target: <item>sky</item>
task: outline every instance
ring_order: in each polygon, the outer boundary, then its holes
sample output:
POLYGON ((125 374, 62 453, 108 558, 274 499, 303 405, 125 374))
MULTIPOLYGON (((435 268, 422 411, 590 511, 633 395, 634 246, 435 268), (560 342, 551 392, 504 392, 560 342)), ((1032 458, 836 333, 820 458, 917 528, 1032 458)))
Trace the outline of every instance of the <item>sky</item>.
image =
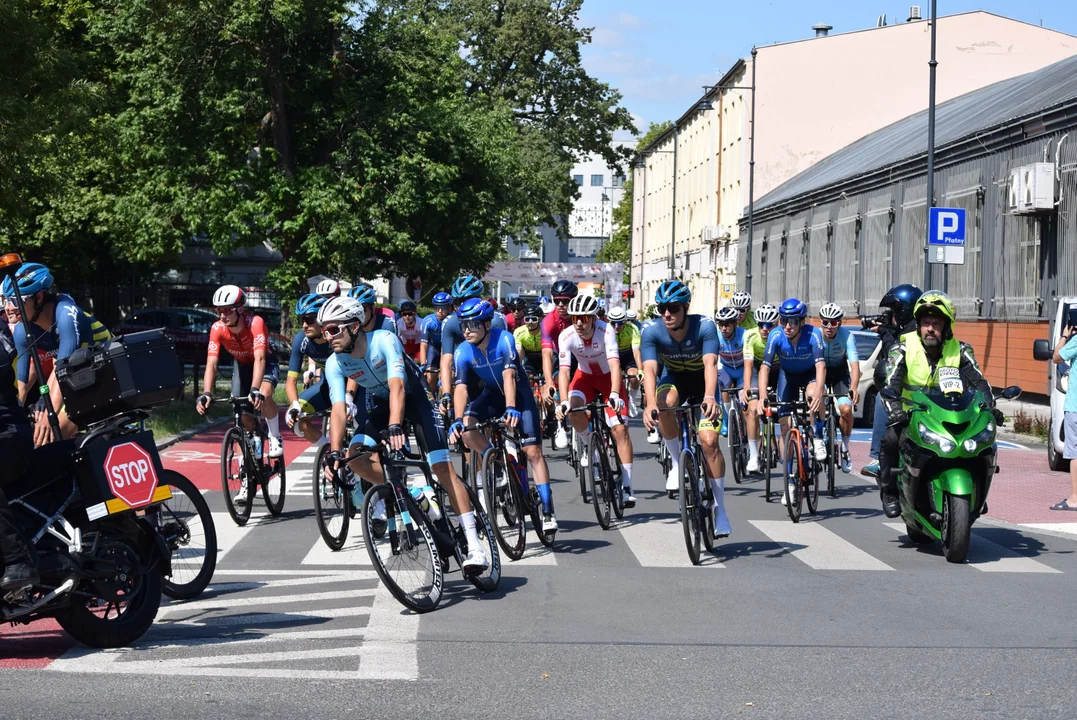
MULTIPOLYGON (((703 85, 712 84, 741 57, 748 57, 753 46, 814 37, 811 26, 822 21, 833 26, 832 34, 874 27, 883 13, 890 24, 906 21, 911 3, 892 0, 762 0, 734 2, 722 0, 585 0, 581 13, 582 25, 593 28, 592 43, 583 48, 583 64, 590 74, 618 89, 641 131, 651 122, 676 119, 703 93, 703 85)), ((985 0, 979 3, 942 0, 936 4, 939 16, 982 10, 1077 36, 1077 0, 985 0)), ((920 0, 922 16, 930 14, 930 0, 920 0)), ((928 57, 923 58, 926 78, 928 57)))

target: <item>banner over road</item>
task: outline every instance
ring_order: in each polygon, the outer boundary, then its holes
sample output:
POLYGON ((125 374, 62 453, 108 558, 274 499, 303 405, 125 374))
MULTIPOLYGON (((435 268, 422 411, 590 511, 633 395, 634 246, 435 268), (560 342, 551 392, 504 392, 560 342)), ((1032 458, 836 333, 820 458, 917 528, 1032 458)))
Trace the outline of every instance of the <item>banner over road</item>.
POLYGON ((624 263, 548 263, 519 261, 517 262, 495 262, 491 264, 483 279, 488 282, 500 281, 533 285, 549 285, 557 280, 564 279, 576 282, 591 282, 604 284, 607 297, 619 297, 623 285, 624 263))

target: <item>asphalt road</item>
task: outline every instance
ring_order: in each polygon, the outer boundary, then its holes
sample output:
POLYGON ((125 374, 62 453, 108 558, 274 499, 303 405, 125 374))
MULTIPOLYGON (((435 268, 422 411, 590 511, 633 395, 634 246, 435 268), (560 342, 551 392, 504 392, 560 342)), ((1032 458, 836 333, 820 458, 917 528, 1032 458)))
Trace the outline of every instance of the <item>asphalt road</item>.
POLYGON ((969 564, 948 565, 937 548, 915 548, 880 512, 875 488, 855 475, 839 476, 840 497, 821 497, 819 515, 793 526, 779 503, 764 504, 758 479, 727 489, 726 500, 734 531, 699 568, 688 564, 675 502, 665 498, 653 451, 636 428, 636 493, 641 502, 613 530, 601 531, 559 452, 551 465, 560 531, 552 554, 531 546, 523 561, 504 564, 501 588, 483 597, 453 574, 441 608, 420 618, 406 613, 378 584, 358 536, 340 553, 329 553, 319 538, 310 507, 311 453, 301 453, 289 467, 290 494, 282 518, 268 519, 259 504, 247 529, 231 525, 218 492, 210 492, 223 552, 213 584, 202 599, 163 607, 154 628, 133 648, 100 653, 73 645, 60 631, 40 623, 0 636, 0 667, 0 685, 0 718, 18 718, 423 717, 745 717, 906 718, 915 712, 936 717, 1073 717, 1077 645, 1073 612, 1077 578, 1076 541, 1014 526, 977 525, 969 564))

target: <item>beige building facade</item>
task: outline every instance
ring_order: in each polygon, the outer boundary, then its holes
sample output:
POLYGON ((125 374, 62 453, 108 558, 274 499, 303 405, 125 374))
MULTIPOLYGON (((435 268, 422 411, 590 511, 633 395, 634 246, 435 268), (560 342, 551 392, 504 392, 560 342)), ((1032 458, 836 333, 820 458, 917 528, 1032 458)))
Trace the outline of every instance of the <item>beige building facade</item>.
MULTIPOLYGON (((746 278, 736 277, 739 222, 749 204, 753 70, 755 77, 755 146, 754 199, 849 143, 926 107, 931 28, 926 20, 915 21, 758 48, 752 57, 739 61, 676 122, 675 127, 642 150, 633 168, 633 214, 631 284, 636 293, 632 306, 642 310, 652 301, 656 286, 673 275, 686 280, 694 292, 693 310, 712 313, 734 289, 747 287, 746 278)), ((1023 74, 1077 54, 1077 37, 980 11, 938 18, 937 45, 938 70, 937 99, 941 102, 995 82, 1023 74)), ((756 298, 756 305, 763 301, 780 302, 780 298, 756 298)))

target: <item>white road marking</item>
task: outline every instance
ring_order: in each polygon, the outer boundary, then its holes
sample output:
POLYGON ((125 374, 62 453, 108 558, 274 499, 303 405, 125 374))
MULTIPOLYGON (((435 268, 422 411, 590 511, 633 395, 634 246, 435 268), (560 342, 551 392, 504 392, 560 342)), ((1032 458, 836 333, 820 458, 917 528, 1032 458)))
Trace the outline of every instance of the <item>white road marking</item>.
MULTIPOLYGON (((218 551, 217 562, 219 566, 225 556, 235 548, 238 544, 251 530, 262 522, 266 515, 252 515, 245 526, 237 526, 227 512, 216 512, 212 514, 217 537, 218 551)), ((216 571, 218 575, 221 571, 216 571)))
MULTIPOLYGON (((374 588, 369 589, 359 589, 273 596, 254 595, 245 597, 220 596, 162 607, 158 613, 158 617, 179 614, 187 611, 210 610, 228 610, 233 608, 283 604, 306 604, 329 600, 350 599, 371 594, 374 588)), ((371 570, 367 579, 376 579, 376 574, 371 570)))
POLYGON ((787 547, 793 556, 813 569, 826 570, 862 570, 877 571, 894 570, 890 566, 868 554, 818 523, 810 522, 793 523, 786 521, 754 521, 749 521, 771 539, 787 547))
POLYGON ((337 565, 352 567, 357 566, 372 567, 363 537, 361 524, 357 519, 350 523, 348 537, 343 548, 335 552, 328 547, 318 534, 315 543, 302 561, 301 565, 322 565, 333 566, 337 565))
POLYGON ((1031 529, 1036 529, 1062 533, 1077 535, 1077 522, 1064 522, 1060 523, 1030 523, 1022 524, 1021 527, 1027 527, 1031 529))
POLYGON ((417 641, 419 626, 419 615, 406 610, 383 586, 379 586, 371 609, 359 663, 358 675, 359 679, 387 679, 418 680, 417 641))
MULTIPOLYGON (((967 564, 983 572, 1030 573, 1060 574, 1062 572, 991 541, 972 533, 971 536, 967 564)), ((907 532, 904 522, 886 522, 885 525, 903 534, 907 532)))
MULTIPOLYGON (((694 567, 687 553, 680 516, 675 517, 661 517, 639 518, 639 522, 622 522, 616 527, 642 567, 670 567, 675 568, 694 567)), ((700 567, 719 568, 725 567, 717 558, 701 547, 700 567)))

